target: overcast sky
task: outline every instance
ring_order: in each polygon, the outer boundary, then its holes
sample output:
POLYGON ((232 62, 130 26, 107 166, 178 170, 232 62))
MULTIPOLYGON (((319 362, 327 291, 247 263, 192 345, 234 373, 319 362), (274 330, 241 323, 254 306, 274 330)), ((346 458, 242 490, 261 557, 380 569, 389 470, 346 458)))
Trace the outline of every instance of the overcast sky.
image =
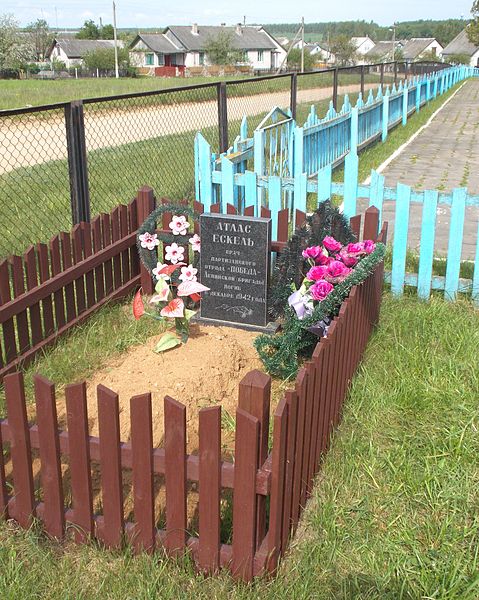
MULTIPOLYGON (((228 25, 242 21, 245 15, 247 23, 290 22, 299 22, 302 16, 309 22, 349 20, 362 19, 368 21, 372 20, 382 25, 388 25, 395 21, 423 19, 439 19, 469 17, 472 0, 403 0, 399 2, 379 0, 330 2, 323 0, 307 0, 297 3, 286 0, 277 0, 273 3, 255 0, 244 0, 240 3, 223 0, 186 0, 160 3, 153 0, 117 0, 117 27, 132 27, 136 28, 155 27, 161 28, 167 25, 184 25, 194 23, 214 25, 225 21, 228 25)), ((101 16, 104 23, 112 22, 112 6, 110 0, 68 0, 58 1, 55 12, 55 0, 48 3, 32 0, 21 1, 0 0, 0 13, 13 13, 22 26, 43 16, 53 28, 58 24, 59 28, 78 27, 87 19, 98 21, 101 16)))

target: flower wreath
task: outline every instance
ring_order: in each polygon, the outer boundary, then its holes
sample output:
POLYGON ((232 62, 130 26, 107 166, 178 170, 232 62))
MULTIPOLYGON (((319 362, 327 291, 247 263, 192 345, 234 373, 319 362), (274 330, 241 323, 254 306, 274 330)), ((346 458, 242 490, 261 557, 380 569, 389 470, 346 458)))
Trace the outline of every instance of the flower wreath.
POLYGON ((145 314, 162 322, 175 323, 176 335, 168 331, 161 339, 154 350, 161 352, 187 342, 189 335, 190 320, 196 313, 195 308, 200 299, 200 293, 209 289, 197 281, 197 268, 200 245, 199 235, 187 231, 192 226, 188 219, 194 222, 195 214, 191 207, 174 204, 164 204, 154 210, 140 226, 137 233, 137 246, 140 259, 151 275, 156 280, 155 293, 148 302, 156 308, 154 312, 146 311, 140 289, 135 296, 133 303, 133 314, 137 320, 145 314), (157 220, 165 213, 173 214, 169 226, 171 232, 157 232, 157 220), (194 255, 192 262, 184 261, 184 248, 191 245, 194 255), (160 242, 164 242, 164 260, 159 261, 157 250, 160 242))

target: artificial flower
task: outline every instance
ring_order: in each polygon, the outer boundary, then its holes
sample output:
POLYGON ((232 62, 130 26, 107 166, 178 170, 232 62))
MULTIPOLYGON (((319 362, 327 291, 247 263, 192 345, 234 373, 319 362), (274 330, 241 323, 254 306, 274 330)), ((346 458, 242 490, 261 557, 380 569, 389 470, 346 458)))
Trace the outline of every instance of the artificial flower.
POLYGON ((339 259, 348 267, 354 267, 358 262, 358 257, 353 255, 354 254, 350 254, 343 248, 340 252, 338 258, 339 259))
POLYGON ((170 221, 169 226, 172 231, 174 235, 186 235, 188 229, 190 225, 187 221, 185 216, 179 216, 173 215, 171 223, 170 221))
POLYGON ((376 246, 376 244, 371 240, 365 240, 363 243, 363 247, 364 251, 366 254, 370 254, 375 250, 376 246))
POLYGON ((192 238, 189 239, 189 242, 192 246, 192 250, 196 252, 200 252, 201 246, 201 242, 200 237, 199 235, 195 233, 192 238))
POLYGON ((152 270, 152 272, 156 277, 157 280, 162 279, 166 280, 166 281, 170 279, 169 275, 164 268, 168 266, 168 265, 158 262, 156 267, 152 270))
POLYGON ((197 281, 187 280, 179 284, 177 290, 177 296, 189 296, 194 297, 192 296, 201 292, 208 291, 211 289, 197 281))
POLYGON ((328 271, 328 267, 325 265, 321 266, 315 266, 310 269, 306 275, 306 278, 311 281, 315 281, 321 279, 323 279, 325 275, 328 271))
POLYGON ((184 315, 184 301, 180 298, 175 298, 169 302, 167 306, 166 306, 160 311, 160 315, 164 317, 175 318, 182 318, 184 315))
POLYGON ((152 234, 148 232, 139 235, 140 244, 142 248, 146 248, 149 250, 155 250, 153 249, 160 244, 158 237, 156 233, 152 234))
POLYGON ((187 266, 185 266, 181 268, 181 273, 179 277, 180 280, 184 282, 185 281, 196 281, 197 279, 196 275, 197 273, 197 269, 192 266, 194 265, 190 264, 187 266))
POLYGON ((337 241, 334 237, 330 236, 326 236, 323 240, 323 245, 328 251, 332 252, 336 252, 340 250, 342 246, 340 242, 337 241))
POLYGON ((302 253, 303 258, 307 259, 311 258, 315 260, 323 253, 323 250, 321 246, 313 246, 305 249, 302 253))
POLYGON ((322 301, 334 288, 332 284, 324 280, 318 281, 310 287, 309 292, 314 300, 322 301))
POLYGON ((330 262, 327 268, 327 275, 334 278, 347 276, 351 271, 351 269, 347 267, 344 263, 338 260, 333 260, 335 261, 330 262))
POLYGON ((134 317, 137 320, 139 320, 141 316, 145 313, 143 302, 141 294, 141 289, 136 292, 136 293, 134 297, 133 302, 132 308, 134 317))
POLYGON ((184 257, 184 248, 174 242, 165 248, 165 259, 169 261, 175 265, 179 262, 183 261, 184 257))

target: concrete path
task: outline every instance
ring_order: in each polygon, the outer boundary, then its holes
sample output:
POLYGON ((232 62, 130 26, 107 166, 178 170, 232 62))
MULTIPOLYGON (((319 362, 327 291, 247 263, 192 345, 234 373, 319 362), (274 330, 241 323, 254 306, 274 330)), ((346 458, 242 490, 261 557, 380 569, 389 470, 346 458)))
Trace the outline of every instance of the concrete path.
MULTIPOLYGON (((387 187, 395 187, 398 182, 410 185, 417 191, 436 189, 442 192, 449 192, 458 187, 467 187, 469 194, 479 195, 479 78, 468 80, 442 110, 438 113, 429 126, 420 133, 399 156, 390 163, 382 173, 385 177, 387 187)), ((474 259, 479 216, 479 209, 470 207, 466 211, 462 259, 474 259)), ((446 256, 449 236, 450 211, 448 206, 441 205, 437 216, 435 255, 446 256)), ((411 204, 408 246, 414 250, 419 248, 422 213, 421 205, 411 204)), ((389 240, 392 240, 394 225, 394 202, 384 202, 384 219, 389 221, 390 228, 389 240)), ((365 201, 360 201, 361 210, 365 208, 365 201)))

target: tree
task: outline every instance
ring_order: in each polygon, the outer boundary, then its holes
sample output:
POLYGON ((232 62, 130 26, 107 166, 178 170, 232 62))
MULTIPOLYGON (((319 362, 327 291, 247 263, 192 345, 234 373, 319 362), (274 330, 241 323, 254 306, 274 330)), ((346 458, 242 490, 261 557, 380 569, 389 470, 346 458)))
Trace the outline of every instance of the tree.
POLYGON ((207 38, 205 45, 205 52, 210 63, 214 65, 233 65, 239 62, 244 62, 243 57, 241 52, 234 48, 233 43, 233 39, 231 33, 226 31, 221 31, 216 36, 207 38))
POLYGON ((34 59, 34 50, 28 39, 20 35, 18 24, 12 15, 0 15, 0 69, 3 70, 9 69, 16 70, 22 69, 26 63, 34 59))
MULTIPOLYGON (((112 48, 103 48, 88 52, 84 57, 84 62, 85 66, 91 69, 108 70, 113 70, 115 67, 115 54, 113 46, 112 48)), ((129 53, 127 48, 118 48, 118 63, 120 68, 127 68, 129 65, 129 53)))
POLYGON ((344 66, 354 64, 356 60, 356 47, 352 41, 345 35, 340 35, 331 41, 330 48, 331 52, 335 55, 336 59, 336 63, 340 66, 344 66))
POLYGON ((44 61, 46 52, 52 40, 48 23, 43 19, 39 19, 29 24, 26 27, 31 43, 34 48, 36 62, 44 61))
POLYGON ((471 60, 471 57, 467 54, 451 54, 453 55, 448 55, 445 59, 447 63, 454 64, 460 64, 469 65, 471 60))
MULTIPOLYGON (((289 68, 297 69, 301 69, 301 49, 293 48, 290 53, 287 60, 287 64, 289 68)), ((309 49, 305 48, 304 53, 304 70, 313 70, 315 62, 315 57, 309 53, 309 49)))
POLYGON ((474 45, 479 46, 479 0, 475 0, 472 7, 471 12, 473 18, 471 22, 467 28, 468 38, 474 45))
POLYGON ((100 31, 98 27, 93 20, 86 20, 81 28, 76 35, 76 38, 81 39, 87 39, 94 40, 100 38, 100 31))
POLYGON ((111 40, 114 39, 114 30, 113 25, 109 24, 107 24, 102 27, 100 32, 101 36, 101 39, 107 40, 111 40))

